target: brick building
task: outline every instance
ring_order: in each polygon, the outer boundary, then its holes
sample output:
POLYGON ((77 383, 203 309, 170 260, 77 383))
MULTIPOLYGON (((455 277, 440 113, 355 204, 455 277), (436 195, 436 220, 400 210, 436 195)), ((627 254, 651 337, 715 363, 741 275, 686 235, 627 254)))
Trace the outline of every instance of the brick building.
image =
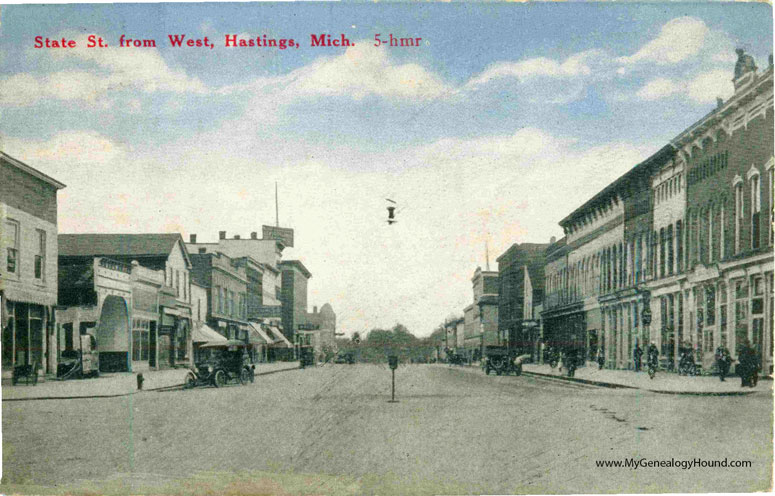
POLYGON ((773 98, 772 63, 760 74, 752 58, 740 50, 733 80, 735 95, 677 136, 672 142, 619 178, 560 222, 566 236, 548 248, 546 269, 547 291, 543 314, 547 337, 562 346, 585 347, 589 356, 602 346, 608 367, 631 368, 633 348, 653 342, 659 347, 665 367, 675 366, 681 351, 692 351, 705 369, 713 367, 715 347, 723 343, 736 359, 739 344, 747 340, 757 349, 765 372, 772 373, 773 261, 772 204, 773 174, 773 98))
POLYGON ((481 267, 477 267, 471 280, 472 284, 473 302, 464 309, 464 337, 462 346, 468 361, 477 361, 481 359, 484 346, 498 344, 498 295, 499 287, 497 271, 482 270, 481 267))
POLYGON ((190 255, 192 264, 192 280, 207 291, 207 314, 206 321, 209 326, 228 339, 248 340, 249 331, 247 313, 247 280, 245 264, 241 264, 226 255, 219 252, 214 253, 196 253, 190 255))
MULTIPOLYGON (((675 342, 687 349, 692 349, 705 368, 713 367, 714 349, 721 344, 728 347, 734 359, 742 342, 748 341, 757 349, 765 373, 772 373, 773 359, 773 232, 773 69, 771 57, 768 68, 759 72, 752 57, 739 50, 733 78, 734 95, 680 134, 671 142, 677 153, 676 162, 685 172, 685 215, 664 236, 666 249, 662 248, 662 227, 655 224, 655 232, 659 232, 658 277, 649 284, 656 332, 653 336, 665 352, 677 358, 678 350, 664 344, 675 342)), ((670 196, 670 188, 655 182, 654 201, 663 201, 670 196)))
POLYGON ((2 328, 2 370, 11 370, 16 365, 27 365, 38 364, 42 372, 54 373, 57 365, 54 327, 58 280, 57 265, 58 240, 57 235, 57 192, 65 185, 0 151, 0 252, 2 259, 0 266, 0 324, 2 328))
POLYGON ((544 298, 544 287, 546 251, 548 244, 524 243, 513 245, 497 259, 498 267, 498 330, 499 342, 508 344, 517 348, 523 353, 531 353, 535 352, 539 337, 534 310, 535 306, 541 304, 544 298))

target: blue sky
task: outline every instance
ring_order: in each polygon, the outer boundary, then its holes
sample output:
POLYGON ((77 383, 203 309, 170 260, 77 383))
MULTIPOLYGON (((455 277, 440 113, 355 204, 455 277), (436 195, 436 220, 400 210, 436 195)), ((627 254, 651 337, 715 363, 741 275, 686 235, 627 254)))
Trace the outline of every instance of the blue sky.
POLYGON ((745 48, 763 69, 772 46, 772 7, 758 3, 725 4, 653 3, 415 4, 401 3, 177 4, 5 6, 0 21, 0 147, 68 184, 60 196, 60 229, 64 232, 195 232, 205 240, 223 230, 244 235, 273 219, 273 181, 281 183, 281 222, 297 229, 298 246, 285 255, 301 258, 313 273, 311 303, 332 302, 346 333, 400 321, 422 335, 450 313, 460 313, 470 299, 470 275, 484 260, 484 240, 490 242, 492 259, 515 242, 543 242, 560 233, 556 221, 713 108, 717 96, 730 97, 736 46, 745 48), (109 49, 46 50, 32 48, 35 35, 82 40, 91 33, 104 37, 109 49), (224 48, 224 34, 296 39, 299 49, 224 48), (384 195, 396 196, 407 206, 401 222, 390 229, 382 225, 384 195), (424 38, 417 49, 372 47, 374 34, 424 38), (310 48, 309 35, 345 33, 356 48, 310 48), (168 33, 211 38, 215 49, 169 48, 168 33), (116 48, 119 35, 156 39, 157 49, 116 48))

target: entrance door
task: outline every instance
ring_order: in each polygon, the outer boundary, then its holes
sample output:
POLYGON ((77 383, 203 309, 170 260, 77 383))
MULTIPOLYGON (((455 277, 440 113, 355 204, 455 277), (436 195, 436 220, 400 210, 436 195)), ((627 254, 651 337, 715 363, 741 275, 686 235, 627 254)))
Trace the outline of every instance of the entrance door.
POLYGON ((157 335, 156 324, 155 320, 150 322, 149 343, 149 367, 157 367, 157 335))

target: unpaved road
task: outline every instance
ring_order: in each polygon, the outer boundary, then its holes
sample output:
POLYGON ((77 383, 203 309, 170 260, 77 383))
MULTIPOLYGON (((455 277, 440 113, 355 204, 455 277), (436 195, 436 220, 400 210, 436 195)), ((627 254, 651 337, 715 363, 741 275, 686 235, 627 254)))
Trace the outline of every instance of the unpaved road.
POLYGON ((390 369, 381 365, 331 365, 258 377, 254 385, 167 392, 147 392, 124 398, 7 402, 3 404, 3 492, 41 493, 46 492, 252 494, 421 494, 641 492, 727 492, 764 490, 769 487, 772 462, 772 399, 764 390, 745 397, 702 397, 665 395, 629 390, 611 390, 531 377, 485 377, 480 371, 436 365, 403 365, 397 372, 397 403, 390 403, 390 369), (595 461, 629 458, 653 460, 751 460, 749 468, 598 468, 595 461))

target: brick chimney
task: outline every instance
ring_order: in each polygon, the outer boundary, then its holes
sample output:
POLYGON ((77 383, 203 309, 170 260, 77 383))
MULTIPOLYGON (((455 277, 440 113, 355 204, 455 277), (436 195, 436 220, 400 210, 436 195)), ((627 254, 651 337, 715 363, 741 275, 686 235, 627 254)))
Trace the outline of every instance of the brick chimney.
POLYGON ((190 243, 192 244, 196 244, 197 240, 197 238, 196 234, 190 234, 190 243))
POLYGON ((226 239, 226 231, 219 231, 219 240, 223 240, 226 239))
POLYGON ((235 234, 234 239, 237 240, 241 239, 240 235, 236 235, 235 234))
POLYGON ((254 240, 258 239, 258 233, 256 232, 251 232, 250 237, 254 240))

